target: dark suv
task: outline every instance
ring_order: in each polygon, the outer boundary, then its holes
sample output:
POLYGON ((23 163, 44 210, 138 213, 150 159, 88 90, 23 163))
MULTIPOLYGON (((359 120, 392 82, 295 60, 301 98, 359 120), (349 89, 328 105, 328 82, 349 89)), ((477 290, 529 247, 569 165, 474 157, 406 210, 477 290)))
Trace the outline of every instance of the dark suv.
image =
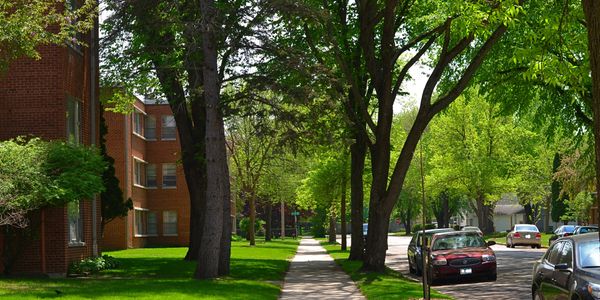
POLYGON ((532 294, 533 299, 600 299, 600 245, 598 233, 589 233, 561 238, 551 245, 540 261, 535 263, 533 269, 532 294))

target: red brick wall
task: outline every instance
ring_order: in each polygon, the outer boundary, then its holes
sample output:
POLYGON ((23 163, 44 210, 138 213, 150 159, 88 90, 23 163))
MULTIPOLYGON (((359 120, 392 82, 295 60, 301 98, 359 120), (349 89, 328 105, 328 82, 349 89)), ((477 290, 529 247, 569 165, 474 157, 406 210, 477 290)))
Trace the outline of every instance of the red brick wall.
MULTIPOLYGON (((81 101, 82 124, 82 142, 89 145, 91 141, 91 125, 97 128, 97 124, 90 124, 92 108, 99 113, 98 107, 90 108, 90 76, 98 76, 97 72, 91 75, 89 64, 90 52, 88 48, 84 48, 84 53, 79 53, 69 47, 45 46, 39 48, 42 59, 37 61, 26 59, 18 60, 12 63, 7 73, 0 77, 0 141, 22 135, 33 135, 48 139, 66 139, 66 105, 68 96, 74 97, 81 101)), ((37 237, 25 250, 15 266, 14 273, 41 273, 43 269, 42 262, 44 260, 46 273, 65 273, 70 262, 92 255, 92 200, 83 201, 83 222, 85 247, 68 247, 68 233, 66 207, 49 208, 44 210, 45 221, 36 230, 41 231, 42 225, 46 235, 37 237), (44 241, 46 256, 42 259, 41 242, 44 241)), ((40 219, 36 219, 31 223, 41 223, 40 219)), ((96 229, 100 229, 99 217, 96 229)), ((97 206, 97 217, 101 211, 97 206)))

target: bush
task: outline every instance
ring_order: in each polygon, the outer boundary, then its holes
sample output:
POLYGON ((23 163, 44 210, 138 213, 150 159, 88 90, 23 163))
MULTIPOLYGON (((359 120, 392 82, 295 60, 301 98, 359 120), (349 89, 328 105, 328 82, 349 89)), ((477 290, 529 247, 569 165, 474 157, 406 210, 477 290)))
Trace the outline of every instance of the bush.
MULTIPOLYGON (((240 220, 239 226, 241 235, 242 236, 246 238, 247 238, 247 235, 250 224, 250 219, 247 217, 245 217, 240 220)), ((258 218, 256 218, 255 223, 255 236, 256 236, 260 235, 261 231, 264 235, 264 225, 267 223, 263 220, 258 218)))
POLYGON ((78 262, 71 263, 67 272, 71 275, 79 274, 80 275, 85 275, 94 274, 99 272, 103 270, 111 269, 115 269, 120 267, 120 262, 113 257, 106 255, 101 256, 103 257, 92 257, 84 259, 78 262))

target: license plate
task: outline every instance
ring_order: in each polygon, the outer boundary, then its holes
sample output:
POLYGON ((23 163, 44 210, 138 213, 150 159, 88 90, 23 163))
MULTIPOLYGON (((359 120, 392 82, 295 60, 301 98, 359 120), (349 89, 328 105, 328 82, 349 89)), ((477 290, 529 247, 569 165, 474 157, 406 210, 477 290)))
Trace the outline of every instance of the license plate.
POLYGON ((472 269, 470 268, 462 268, 464 269, 460 269, 460 275, 465 275, 472 274, 472 269))
POLYGON ((531 235, 527 234, 529 235, 525 235, 525 238, 530 239, 531 237, 531 235))

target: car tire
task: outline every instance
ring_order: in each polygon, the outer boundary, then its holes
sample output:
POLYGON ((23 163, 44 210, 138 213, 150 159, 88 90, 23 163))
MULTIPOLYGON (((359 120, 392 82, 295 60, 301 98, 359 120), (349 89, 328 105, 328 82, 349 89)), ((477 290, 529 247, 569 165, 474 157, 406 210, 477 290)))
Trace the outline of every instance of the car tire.
POLYGON ((415 275, 420 276, 422 275, 422 271, 420 269, 418 265, 415 267, 415 275))
POLYGON ((409 272, 410 274, 414 274, 416 272, 412 265, 412 264, 409 259, 409 272))
POLYGON ((538 248, 538 245, 531 245, 532 250, 533 249, 538 248))

